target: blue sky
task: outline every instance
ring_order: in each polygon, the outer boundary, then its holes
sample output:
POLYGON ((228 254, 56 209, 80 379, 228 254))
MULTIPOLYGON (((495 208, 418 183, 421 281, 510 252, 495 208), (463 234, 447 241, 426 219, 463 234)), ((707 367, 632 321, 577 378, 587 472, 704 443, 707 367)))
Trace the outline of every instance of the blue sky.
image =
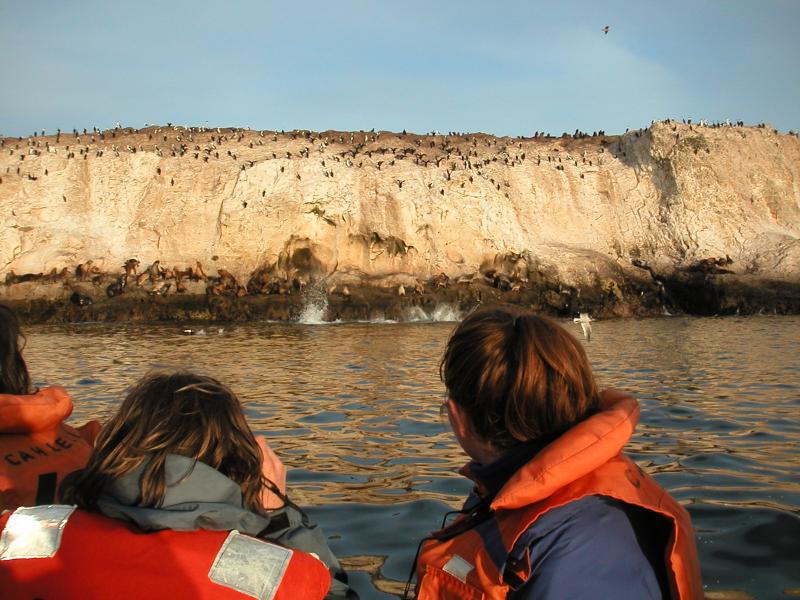
POLYGON ((0 134, 23 135, 33 131, 123 125, 141 127, 145 122, 283 129, 380 129, 417 131, 482 131, 503 135, 602 129, 610 133, 647 125, 651 119, 686 117, 770 122, 781 130, 800 129, 800 0, 588 1, 502 1, 442 0, 289 2, 151 1, 0 0, 0 48, 4 66, 0 82, 0 134))

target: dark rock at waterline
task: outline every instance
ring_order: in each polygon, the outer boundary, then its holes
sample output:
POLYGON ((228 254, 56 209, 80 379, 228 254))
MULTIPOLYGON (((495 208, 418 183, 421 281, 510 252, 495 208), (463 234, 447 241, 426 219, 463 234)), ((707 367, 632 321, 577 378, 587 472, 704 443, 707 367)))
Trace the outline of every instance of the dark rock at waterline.
MULTIPOLYGON (((551 316, 568 317, 584 311, 601 318, 658 316, 667 313, 684 313, 698 315, 755 314, 761 312, 784 314, 800 314, 800 285, 781 281, 756 280, 745 275, 720 274, 686 270, 667 275, 628 277, 621 281, 599 280, 592 286, 571 287, 543 277, 513 291, 481 279, 426 290, 423 294, 399 296, 394 289, 349 285, 348 294, 336 293, 328 294, 323 319, 332 321, 372 320, 377 319, 408 320, 415 306, 430 315, 437 306, 448 305, 463 314, 483 304, 502 302, 520 305, 551 316)), ((27 323, 61 323, 139 321, 242 321, 263 320, 294 321, 299 318, 307 301, 306 296, 300 293, 267 295, 221 296, 195 294, 149 295, 143 292, 132 292, 108 298, 101 288, 93 291, 89 287, 66 296, 25 300, 3 300, 27 323)))
POLYGON ((800 283, 791 283, 783 281, 756 281, 744 276, 681 272, 664 279, 665 299, 679 311, 699 316, 742 314, 746 315, 767 312, 781 314, 800 314, 800 283))

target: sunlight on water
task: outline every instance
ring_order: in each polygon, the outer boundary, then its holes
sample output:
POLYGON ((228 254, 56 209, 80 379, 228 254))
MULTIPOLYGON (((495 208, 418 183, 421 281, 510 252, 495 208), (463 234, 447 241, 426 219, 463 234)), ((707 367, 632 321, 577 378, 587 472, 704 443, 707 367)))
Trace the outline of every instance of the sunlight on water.
MULTIPOLYGON (((402 588, 419 539, 437 527, 445 510, 459 505, 471 486, 455 472, 465 460, 439 413, 444 394, 436 368, 453 323, 429 323, 456 315, 438 310, 417 315, 419 322, 373 324, 343 323, 331 328, 269 323, 225 326, 224 335, 184 335, 181 324, 124 324, 29 328, 26 358, 37 385, 64 384, 76 400, 75 423, 111 413, 129 384, 154 367, 186 366, 219 377, 241 396, 252 428, 266 435, 289 468, 289 492, 323 525, 334 549, 351 571, 363 599, 395 598, 402 588)), ((642 421, 628 448, 633 458, 690 509, 696 526, 705 582, 709 589, 742 590, 758 598, 780 598, 783 590, 800 588, 800 482, 798 478, 800 426, 800 317, 694 318, 672 317, 663 320, 594 321, 591 342, 583 341, 601 383, 635 393, 642 403, 642 421)), ((562 323, 574 335, 582 339, 581 328, 570 320, 562 323)), ((324 320, 324 311, 305 316, 305 323, 324 320)))

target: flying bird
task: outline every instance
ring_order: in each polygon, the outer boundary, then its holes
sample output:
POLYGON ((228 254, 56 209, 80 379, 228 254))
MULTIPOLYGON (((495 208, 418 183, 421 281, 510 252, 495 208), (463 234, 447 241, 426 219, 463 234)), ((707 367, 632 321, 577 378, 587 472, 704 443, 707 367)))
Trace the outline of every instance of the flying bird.
POLYGON ((602 31, 604 34, 608 34, 610 27, 607 25, 602 28, 602 31))
POLYGON ((574 322, 580 324, 583 334, 587 341, 591 341, 591 337, 592 329, 591 324, 592 320, 588 313, 580 313, 580 317, 572 319, 574 322))

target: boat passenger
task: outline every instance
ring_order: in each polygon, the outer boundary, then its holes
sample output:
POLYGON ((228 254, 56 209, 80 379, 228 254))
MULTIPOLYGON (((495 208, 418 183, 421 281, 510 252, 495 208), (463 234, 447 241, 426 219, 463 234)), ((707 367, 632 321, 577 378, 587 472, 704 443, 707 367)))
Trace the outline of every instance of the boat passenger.
POLYGON ((276 600, 338 598, 358 598, 346 585, 346 576, 328 546, 323 533, 285 495, 285 468, 263 439, 254 436, 245 419, 239 400, 229 388, 209 377, 183 372, 147 375, 130 390, 116 414, 103 427, 85 469, 70 476, 60 487, 62 505, 20 509, 0 519, 0 588, 9 599, 37 598, 196 599, 272 598, 276 600))
POLYGON ((0 303, 0 511, 25 506, 54 503, 58 483, 68 474, 84 466, 100 426, 96 420, 77 428, 66 425, 63 421, 72 413, 73 405, 69 395, 63 387, 32 388, 30 376, 22 352, 25 340, 17 317, 10 308, 0 303))
POLYGON ((693 530, 688 512, 622 452, 640 416, 636 399, 615 390, 599 391, 582 345, 556 322, 520 309, 500 306, 480 310, 465 318, 449 339, 439 370, 447 391, 446 410, 458 443, 471 459, 461 472, 476 483, 460 517, 422 542, 416 567, 418 599, 471 598, 530 600, 556 598, 701 599, 702 586, 693 530))

